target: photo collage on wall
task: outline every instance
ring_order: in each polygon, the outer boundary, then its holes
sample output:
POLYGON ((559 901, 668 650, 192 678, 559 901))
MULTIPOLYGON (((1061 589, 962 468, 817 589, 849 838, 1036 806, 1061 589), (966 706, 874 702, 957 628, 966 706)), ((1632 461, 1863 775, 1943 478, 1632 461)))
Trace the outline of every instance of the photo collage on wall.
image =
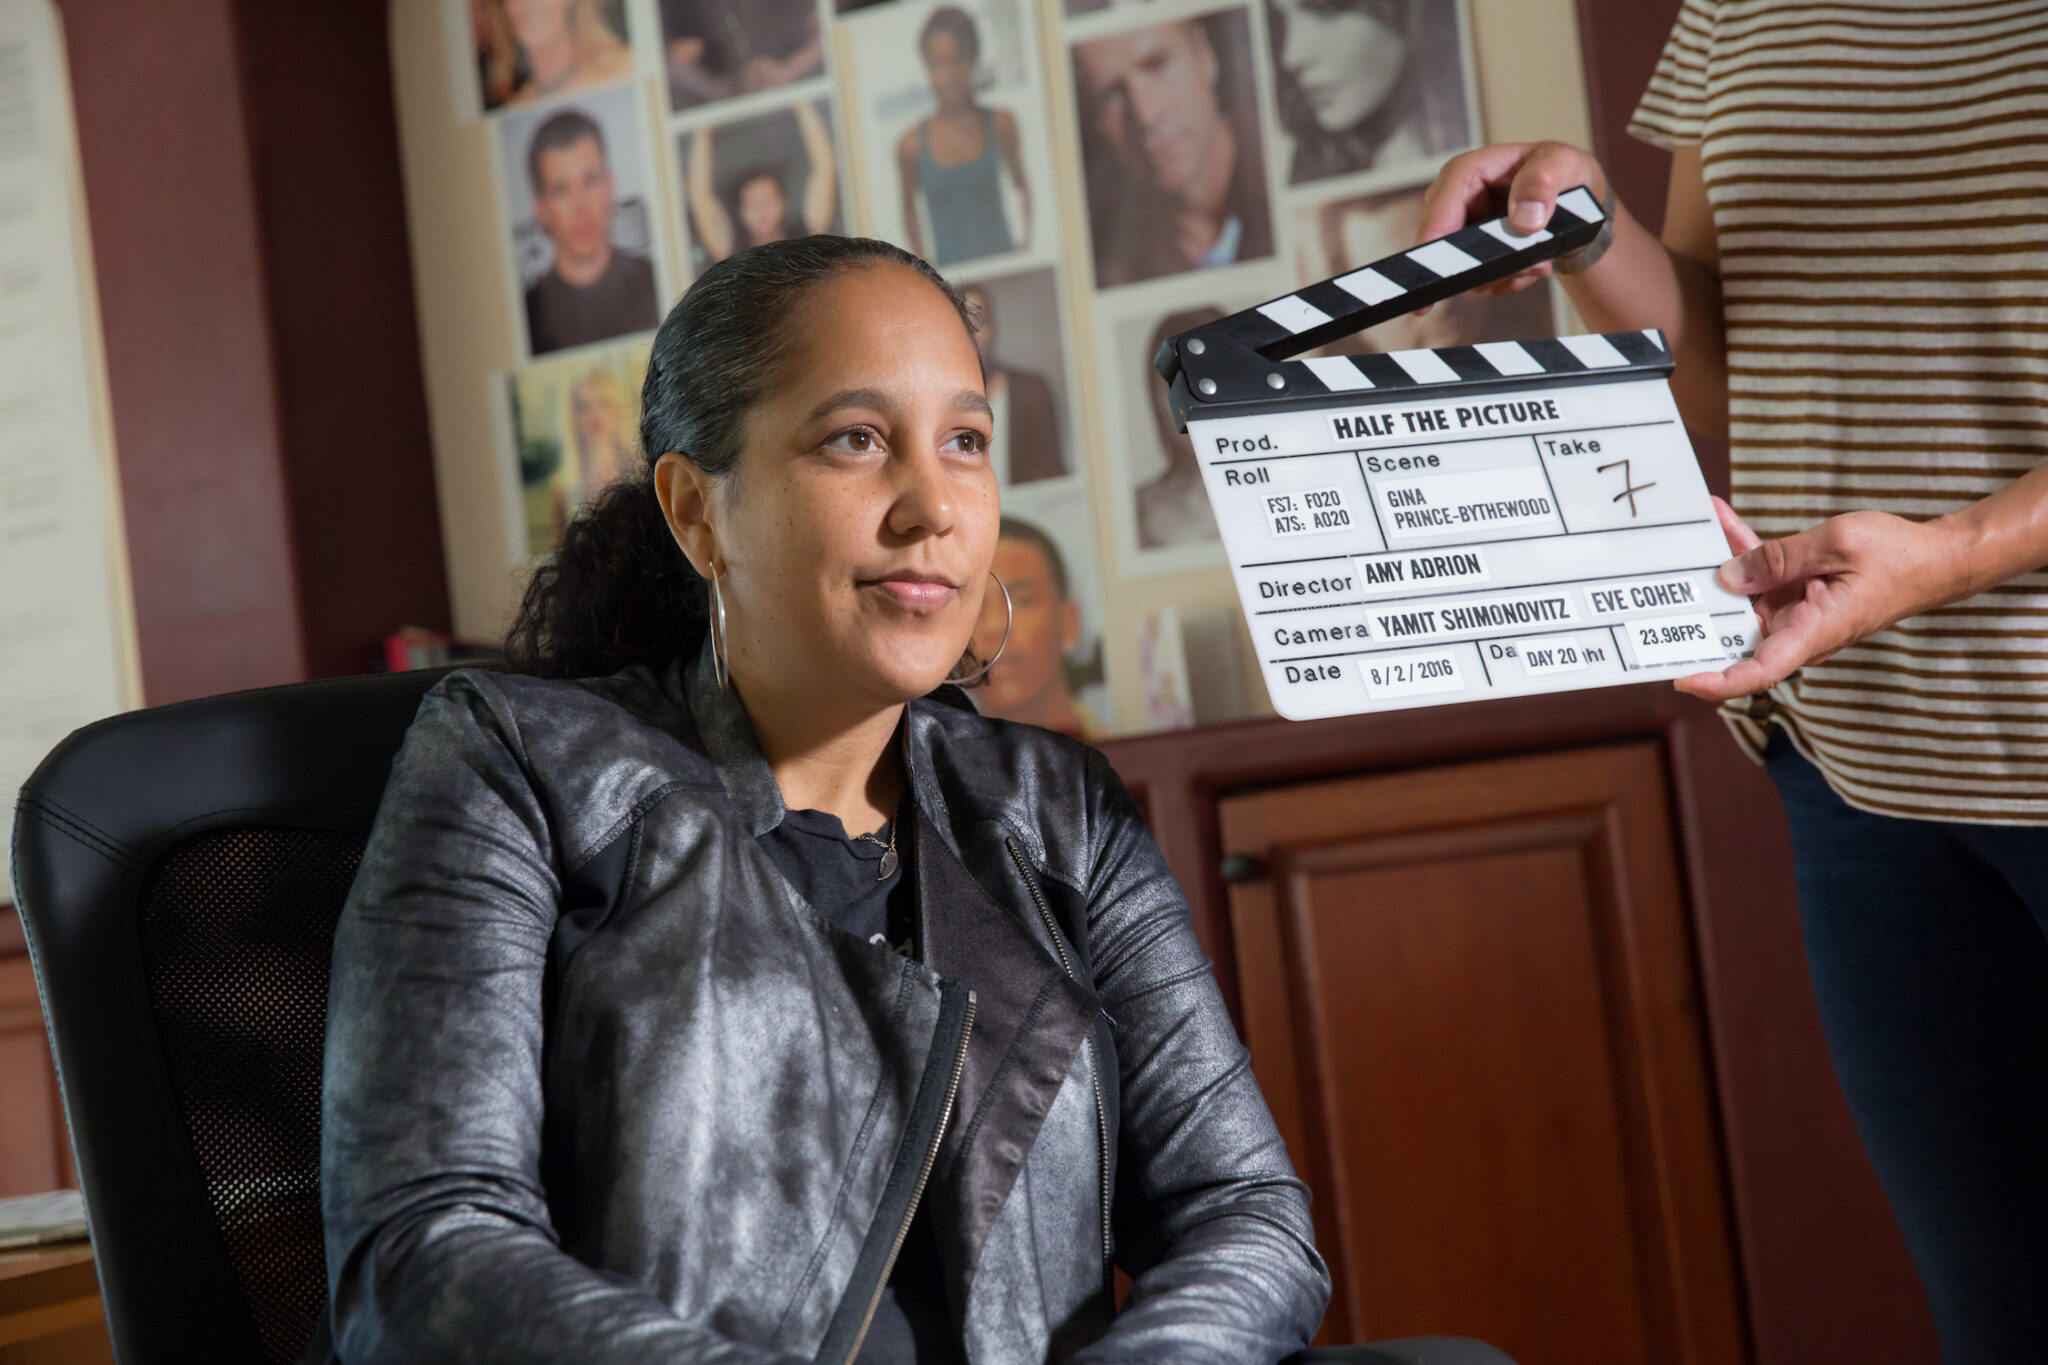
MULTIPOLYGON (((495 381, 508 467, 520 482, 518 545, 529 558, 549 551, 579 504, 637 460, 638 395, 654 326, 691 278, 739 248, 810 233, 852 231, 888 238, 925 257, 962 291, 976 315, 997 428, 992 454, 1004 506, 997 570, 1011 587, 1011 642, 977 699, 982 709, 1090 737, 1233 718, 1263 710, 1243 623, 1214 588, 1226 562, 1191 445, 1175 428, 1150 361, 1164 338, 1412 245, 1424 190, 1445 157, 1480 141, 1465 0, 497 0, 442 0, 461 43, 458 116, 494 122, 521 363, 495 381), (1136 658, 1108 649, 1109 604, 1127 591, 1148 604, 1126 621, 1136 658), (1110 669, 1134 666, 1138 704, 1114 711, 1110 669), (1178 600, 1183 575, 1208 575, 1208 588, 1178 600)), ((1440 346, 1550 334, 1551 293, 1539 289, 1501 300, 1467 297, 1333 345, 1330 352, 1440 346)))

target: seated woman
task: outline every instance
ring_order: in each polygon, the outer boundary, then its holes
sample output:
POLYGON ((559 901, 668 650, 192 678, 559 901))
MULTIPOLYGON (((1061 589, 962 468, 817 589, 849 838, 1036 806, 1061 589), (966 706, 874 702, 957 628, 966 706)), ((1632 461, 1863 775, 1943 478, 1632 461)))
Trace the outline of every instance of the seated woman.
POLYGON ((813 237, 742 251, 704 273, 659 330, 646 380, 642 440, 652 465, 586 506, 531 586, 510 639, 516 673, 456 672, 430 691, 401 753, 335 941, 324 1109, 323 1193, 335 1347, 345 1361, 1271 1362, 1306 1344, 1330 1292, 1298 1183, 1191 929, 1186 903, 1127 794, 1099 754, 1066 736, 977 715, 947 682, 987 671, 969 651, 1000 529, 981 367, 960 297, 922 261, 879 241, 813 237), (1112 1267, 1135 1281, 1118 1313, 1112 1267))

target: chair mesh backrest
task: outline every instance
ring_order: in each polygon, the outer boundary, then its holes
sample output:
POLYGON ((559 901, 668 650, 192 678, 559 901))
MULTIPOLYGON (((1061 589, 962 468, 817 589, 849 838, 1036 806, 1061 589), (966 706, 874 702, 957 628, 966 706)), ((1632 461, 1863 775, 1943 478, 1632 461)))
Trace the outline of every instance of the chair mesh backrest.
POLYGON ((220 1232, 269 1360, 294 1362, 312 1336, 327 1298, 319 1193, 320 1094, 332 936, 364 846, 361 835, 292 828, 244 826, 203 832, 175 846, 155 863, 144 882, 139 913, 140 946, 153 1012, 171 1080, 220 1232))

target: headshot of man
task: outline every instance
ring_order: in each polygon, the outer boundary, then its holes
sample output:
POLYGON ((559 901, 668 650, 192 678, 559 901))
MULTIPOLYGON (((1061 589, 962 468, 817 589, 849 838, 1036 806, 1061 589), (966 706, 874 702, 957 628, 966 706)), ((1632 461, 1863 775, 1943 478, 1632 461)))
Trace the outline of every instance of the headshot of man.
POLYGON ((591 117, 571 108, 543 120, 533 135, 526 156, 534 219, 553 245, 553 261, 548 271, 526 292, 525 301, 531 350, 535 355, 633 332, 652 330, 660 320, 652 261, 617 248, 611 240, 616 190, 601 128, 591 117))
MULTIPOLYGON (((1080 641, 1080 610, 1071 597, 1066 565, 1058 547, 1044 531, 1015 517, 1001 518, 993 568, 1007 588, 1012 612, 1008 639, 978 694, 979 710, 1002 719, 1030 723, 1086 740, 1098 736, 1097 723, 1073 693, 1067 659, 1080 641)), ((1003 605, 999 594, 990 593, 974 638, 991 649, 1002 636, 1003 605)))
MULTIPOLYGON (((1145 384, 1159 449, 1168 461, 1165 471, 1133 489, 1138 542, 1141 550, 1218 540, 1219 535, 1191 440, 1177 428, 1163 384, 1145 384)), ((1220 320, 1225 314, 1213 306, 1169 314, 1157 324, 1143 353, 1143 365, 1149 375, 1150 361, 1168 337, 1220 320)))
POLYGON ((1110 287, 1188 270, 1226 265, 1272 254, 1273 236, 1261 146, 1253 113, 1247 17, 1239 11, 1196 20, 1178 21, 1080 43, 1073 48, 1098 287, 1110 287))
POLYGON ((994 414, 995 437, 990 454, 1000 483, 1011 485, 1058 477, 1070 472, 1061 444, 1061 429, 1051 384, 1042 372, 1006 365, 998 348, 997 316, 994 301, 987 287, 970 283, 960 290, 978 319, 975 337, 987 374, 987 395, 994 414))
POLYGON ((1281 124, 1295 141, 1288 181, 1295 183, 1411 160, 1427 160, 1465 143, 1469 136, 1456 26, 1457 8, 1421 0, 1267 0, 1281 124))

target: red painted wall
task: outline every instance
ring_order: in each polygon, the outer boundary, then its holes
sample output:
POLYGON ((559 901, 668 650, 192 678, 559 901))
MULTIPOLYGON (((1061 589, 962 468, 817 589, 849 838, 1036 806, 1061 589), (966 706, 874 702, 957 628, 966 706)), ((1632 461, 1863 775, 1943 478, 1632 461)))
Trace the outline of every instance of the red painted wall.
POLYGON ((404 622, 445 629, 449 616, 404 225, 383 2, 278 5, 258 0, 61 0, 101 309, 146 698, 151 705, 214 692, 365 670, 382 635, 404 622))
POLYGON ((307 676, 284 475, 282 438, 251 162, 231 8, 224 0, 62 0, 87 208, 91 225, 146 699, 154 703, 307 676))

